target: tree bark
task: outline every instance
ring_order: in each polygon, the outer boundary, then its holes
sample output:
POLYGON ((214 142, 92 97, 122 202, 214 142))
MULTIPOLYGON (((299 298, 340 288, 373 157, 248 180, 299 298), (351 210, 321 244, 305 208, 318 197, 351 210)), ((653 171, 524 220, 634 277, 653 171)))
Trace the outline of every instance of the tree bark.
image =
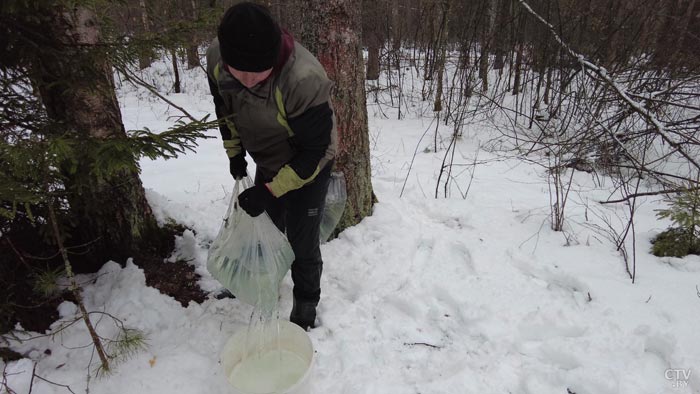
POLYGON ((442 0, 441 5, 441 23, 438 38, 438 43, 436 51, 439 51, 436 64, 437 74, 437 83, 435 95, 434 107, 433 111, 438 112, 442 110, 442 101, 443 81, 445 69, 447 46, 448 26, 449 20, 450 4, 449 0, 442 0))
POLYGON ((169 51, 171 52, 172 63, 174 75, 175 80, 174 81, 173 87, 174 93, 181 93, 181 85, 180 76, 177 57, 177 51, 173 49, 173 50, 169 51))
POLYGON ((518 27, 515 34, 516 35, 515 46, 516 53, 515 57, 513 89, 512 94, 517 96, 520 92, 521 76, 522 72, 523 58, 524 45, 522 35, 525 29, 526 20, 524 15, 521 13, 518 18, 519 18, 518 27))
POLYGON ((511 18, 511 6, 512 2, 508 0, 501 0, 496 22, 497 30, 495 30, 501 34, 495 34, 493 39, 495 56, 493 69, 502 71, 505 65, 505 57, 508 50, 508 42, 509 34, 505 33, 509 30, 509 24, 512 23, 511 18))
POLYGON ((362 28, 364 45, 368 48, 368 53, 366 75, 366 80, 378 80, 380 75, 380 54, 383 42, 385 41, 384 27, 382 22, 384 19, 381 11, 385 11, 385 9, 378 7, 378 2, 375 0, 361 0, 362 6, 364 11, 362 15, 362 28))
MULTIPOLYGON (((139 7, 141 14, 141 18, 143 33, 144 35, 148 35, 150 32, 150 26, 147 7, 146 0, 139 0, 139 7)), ((153 55, 150 50, 144 49, 142 47, 139 57, 139 68, 142 70, 150 66, 153 61, 153 55)))
MULTIPOLYGON (((190 40, 191 44, 186 48, 186 52, 188 67, 188 69, 198 68, 201 65, 199 56, 198 49, 199 44, 198 35, 195 30, 191 35, 190 40)), ((191 12, 191 16, 193 23, 198 19, 197 5, 195 0, 190 0, 191 12)))
POLYGON ((192 69, 200 66, 201 65, 198 51, 198 45, 194 44, 187 47, 186 50, 188 69, 192 69))
POLYGON ((495 22, 496 7, 495 0, 485 0, 485 14, 486 12, 485 24, 482 29, 480 42, 481 48, 481 53, 479 65, 479 75, 482 81, 482 91, 486 92, 488 89, 489 54, 491 49, 492 35, 493 26, 495 22))
POLYGON ((360 222, 365 217, 370 215, 374 199, 371 181, 368 126, 365 96, 364 71, 360 40, 361 28, 360 0, 307 0, 305 14, 309 16, 315 30, 312 38, 316 43, 314 52, 328 74, 329 78, 336 83, 332 100, 338 129, 338 151, 336 159, 336 168, 345 174, 348 198, 345 211, 336 231, 341 231, 360 222))
POLYGON ((401 14, 399 8, 401 4, 405 8, 406 4, 397 0, 391 0, 390 18, 391 22, 390 28, 389 35, 388 39, 391 40, 391 47, 392 51, 400 51, 402 43, 402 39, 403 31, 402 25, 401 14))
POLYGON ((42 100, 49 116, 64 127, 57 128, 56 133, 67 133, 85 143, 85 148, 76 150, 77 167, 64 171, 69 212, 72 219, 71 240, 73 244, 90 244, 86 256, 98 267, 108 259, 120 259, 130 256, 141 247, 141 241, 157 227, 156 222, 145 196, 145 192, 137 173, 125 170, 110 176, 99 175, 100 168, 91 147, 109 139, 127 138, 115 92, 111 65, 104 55, 94 52, 99 49, 100 35, 99 24, 93 12, 81 6, 70 10, 55 8, 45 19, 55 38, 66 49, 59 54, 55 54, 50 51, 39 51, 37 63, 32 65, 42 100))
MULTIPOLYGON (((436 5, 431 2, 427 17, 427 32, 428 36, 425 40, 427 43, 426 49, 424 50, 425 54, 424 71, 424 80, 432 80, 434 76, 435 49, 434 44, 437 40, 436 38, 437 34, 435 24, 437 17, 435 14, 436 5)), ((426 100, 426 93, 424 88, 423 91, 423 100, 426 100)))
POLYGON ((378 80, 380 73, 380 45, 376 41, 369 43, 368 50, 367 70, 366 79, 369 80, 378 80))

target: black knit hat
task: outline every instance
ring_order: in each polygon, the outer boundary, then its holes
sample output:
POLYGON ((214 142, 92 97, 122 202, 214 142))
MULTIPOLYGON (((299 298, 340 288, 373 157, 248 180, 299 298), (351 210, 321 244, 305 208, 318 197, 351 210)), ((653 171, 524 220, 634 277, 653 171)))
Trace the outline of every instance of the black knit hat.
POLYGON ((249 2, 243 2, 230 7, 223 17, 218 29, 218 37, 222 61, 232 67, 240 71, 257 72, 267 70, 273 67, 278 57, 281 40, 281 32, 278 25, 265 7, 249 2))

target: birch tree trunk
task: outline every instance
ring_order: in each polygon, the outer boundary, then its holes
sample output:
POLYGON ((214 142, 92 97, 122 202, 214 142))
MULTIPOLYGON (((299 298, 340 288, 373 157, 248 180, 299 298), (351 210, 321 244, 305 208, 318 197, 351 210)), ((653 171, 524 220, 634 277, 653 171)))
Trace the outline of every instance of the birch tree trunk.
POLYGON ((436 64, 437 72, 437 82, 434 105, 433 111, 438 112, 442 110, 443 81, 446 61, 447 44, 448 28, 450 8, 450 0, 442 0, 441 5, 441 23, 438 35, 438 43, 436 51, 439 51, 436 64))
POLYGON ((479 75, 482 80, 482 91, 486 92, 488 89, 489 54, 491 49, 492 35, 493 27, 495 20, 496 9, 497 5, 495 4, 496 0, 485 0, 485 10, 486 16, 480 41, 481 49, 481 55, 479 65, 479 75))
POLYGON ((361 0, 307 0, 304 4, 306 9, 304 14, 309 16, 314 31, 308 37, 314 41, 309 44, 328 74, 329 78, 335 82, 333 97, 333 104, 338 130, 338 152, 336 160, 336 169, 344 172, 347 185, 348 199, 343 217, 336 230, 341 231, 360 222, 365 217, 370 215, 374 199, 371 181, 368 126, 365 96, 364 73, 364 64, 361 51, 361 0))
POLYGON ((516 57, 515 61, 514 70, 514 78, 512 94, 517 96, 521 90, 521 85, 523 62, 523 55, 524 47, 523 38, 521 37, 526 26, 526 21, 525 16, 521 12, 517 18, 519 19, 518 23, 518 27, 515 34, 516 35, 515 44, 516 57))
POLYGON ((171 55, 173 71, 175 80, 174 79, 173 88, 174 93, 181 93, 181 85, 179 69, 178 65, 177 52, 174 48, 170 52, 171 55))
POLYGON ((62 126, 56 133, 70 133, 85 142, 85 148, 76 150, 76 167, 65 170, 65 188, 69 191, 67 199, 70 214, 74 223, 71 231, 71 243, 90 245, 84 251, 90 261, 100 267, 107 259, 121 259, 131 256, 140 248, 145 237, 150 236, 157 225, 138 174, 124 169, 114 176, 98 175, 100 167, 93 146, 99 146, 101 140, 127 138, 115 92, 111 65, 104 55, 96 53, 100 40, 99 22, 92 11, 82 6, 72 9, 54 8, 45 19, 55 38, 67 49, 59 56, 47 51, 38 53, 39 60, 32 66, 42 100, 49 116, 62 126))

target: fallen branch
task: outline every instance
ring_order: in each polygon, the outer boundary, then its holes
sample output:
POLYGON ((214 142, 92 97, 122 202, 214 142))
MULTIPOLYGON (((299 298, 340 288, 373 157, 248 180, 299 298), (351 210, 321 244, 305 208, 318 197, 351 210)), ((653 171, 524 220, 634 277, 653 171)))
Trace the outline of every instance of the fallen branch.
POLYGON ((102 368, 108 372, 109 368, 108 358, 100 340, 91 321, 87 310, 83 302, 81 293, 76 281, 68 256, 68 252, 64 246, 54 209, 51 201, 48 205, 50 222, 53 230, 53 234, 58 247, 61 253, 67 275, 71 283, 70 290, 74 296, 76 303, 78 306, 83 321, 84 321, 100 359, 102 368))
POLYGON ((60 387, 66 388, 70 393, 75 394, 76 394, 70 387, 70 386, 57 383, 49 380, 38 375, 34 375, 36 378, 41 380, 47 383, 60 387))
POLYGON ((405 346, 424 346, 436 349, 442 349, 442 347, 441 346, 433 345, 428 343, 420 342, 414 342, 412 343, 404 343, 405 346))
POLYGON ((652 196, 659 195, 664 195, 676 193, 681 193, 695 191, 700 190, 700 188, 681 188, 679 189, 663 190, 650 192, 646 192, 636 193, 630 194, 621 199, 613 200, 599 201, 600 204, 609 204, 625 202, 638 197, 652 196))
POLYGON ((671 139, 661 121, 654 116, 642 103, 633 99, 629 93, 625 90, 614 80, 610 76, 606 69, 591 62, 586 60, 585 56, 573 50, 559 35, 553 25, 552 25, 529 6, 525 0, 517 0, 520 4, 529 13, 544 25, 559 44, 565 50, 575 59, 579 62, 583 68, 591 71, 604 81, 607 85, 611 87, 623 101, 628 104, 632 111, 643 117, 647 122, 653 126, 657 134, 666 142, 697 168, 700 170, 700 164, 688 153, 683 150, 681 145, 671 139))
POLYGON ((16 394, 16 392, 7 385, 7 375, 8 377, 7 371, 8 363, 5 363, 2 374, 2 379, 0 382, 0 389, 4 389, 7 393, 8 394, 16 394))

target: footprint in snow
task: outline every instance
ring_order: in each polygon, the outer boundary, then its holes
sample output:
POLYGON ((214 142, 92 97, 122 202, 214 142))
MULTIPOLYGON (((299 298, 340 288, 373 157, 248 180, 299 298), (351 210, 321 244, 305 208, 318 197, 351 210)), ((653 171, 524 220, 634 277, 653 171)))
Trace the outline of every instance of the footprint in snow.
POLYGON ((537 267, 521 260, 514 260, 513 265, 520 270, 522 274, 530 278, 538 285, 546 288, 551 291, 558 291, 573 296, 577 302, 588 299, 588 295, 590 291, 590 287, 585 283, 579 279, 571 275, 553 270, 549 267, 537 267))

